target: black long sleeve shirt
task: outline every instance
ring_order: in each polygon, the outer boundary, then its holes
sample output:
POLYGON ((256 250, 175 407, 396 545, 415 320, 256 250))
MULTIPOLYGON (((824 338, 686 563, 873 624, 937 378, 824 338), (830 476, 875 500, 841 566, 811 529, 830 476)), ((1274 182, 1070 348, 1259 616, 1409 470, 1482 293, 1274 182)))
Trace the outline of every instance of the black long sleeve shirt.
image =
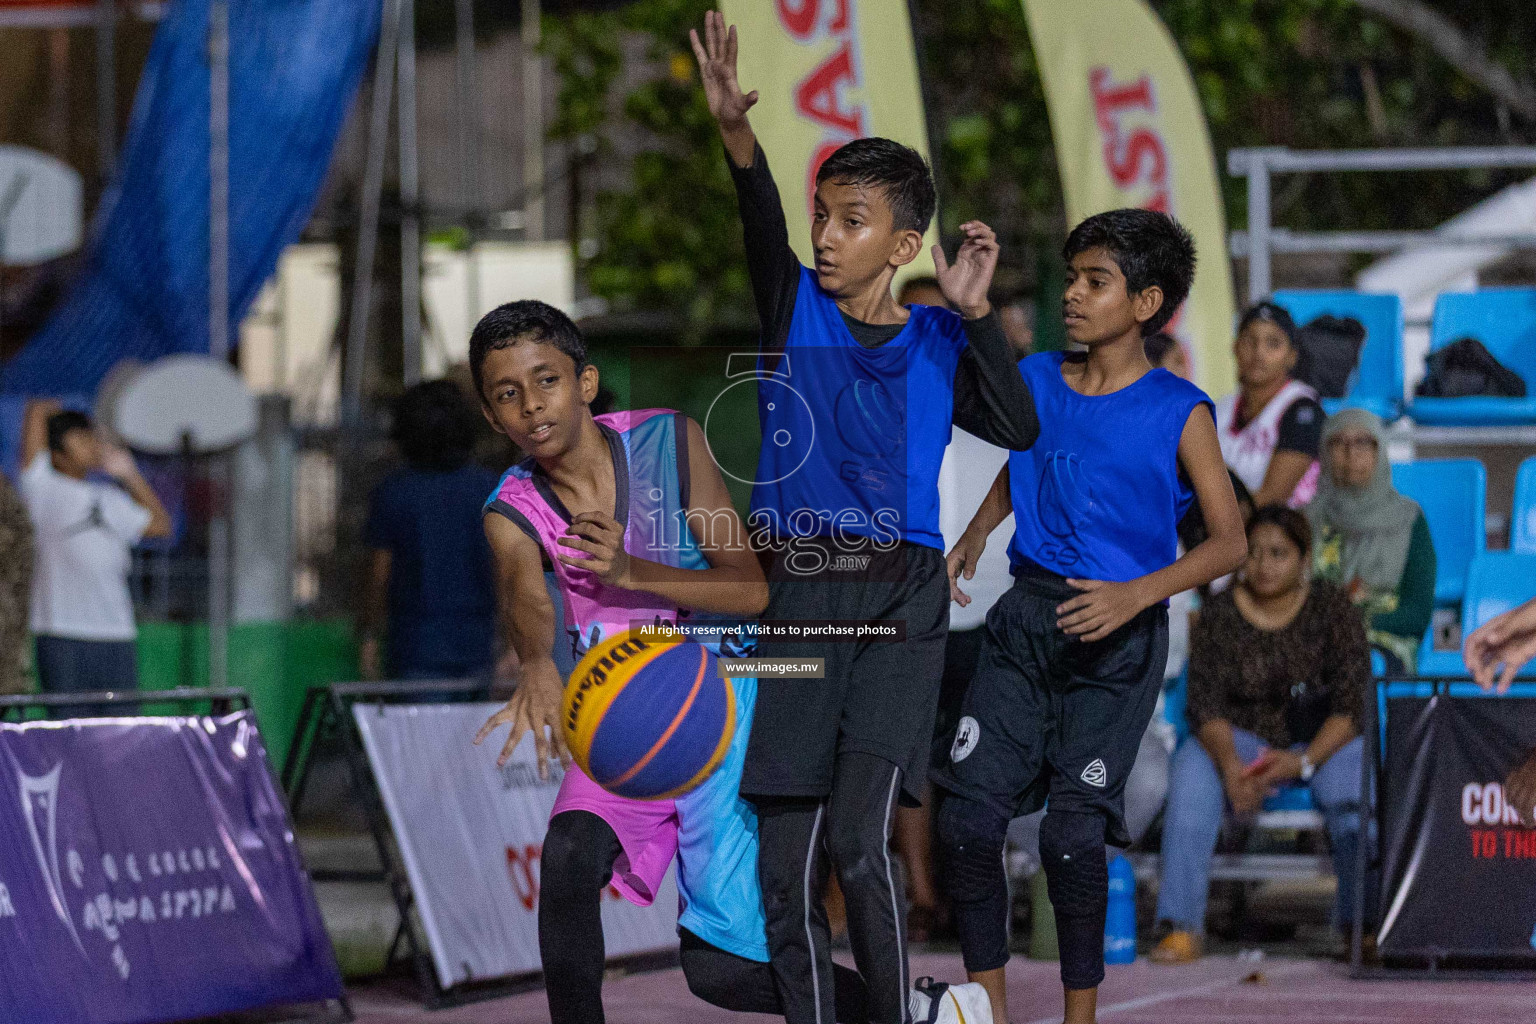
MULTIPOLYGON (((968 344, 961 356, 954 379, 953 424, 988 442, 1013 450, 1028 449, 1040 433, 1033 399, 1018 370, 996 311, 980 318, 962 321, 968 344)), ((802 267, 789 242, 787 227, 779 193, 760 145, 749 168, 740 168, 727 156, 738 195, 748 266, 761 327, 760 346, 765 353, 782 351, 788 339, 802 267)), ((903 324, 871 324, 842 313, 847 328, 859 344, 873 349, 890 341, 904 328, 903 324)))

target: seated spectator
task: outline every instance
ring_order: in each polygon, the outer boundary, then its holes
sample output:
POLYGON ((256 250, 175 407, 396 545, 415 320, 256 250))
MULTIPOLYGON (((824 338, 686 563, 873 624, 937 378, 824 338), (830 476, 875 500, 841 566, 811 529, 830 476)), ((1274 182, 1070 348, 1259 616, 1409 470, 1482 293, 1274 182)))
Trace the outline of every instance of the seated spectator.
POLYGON ((1163 836, 1157 919, 1171 929, 1151 955, 1155 962, 1185 963, 1201 957, 1210 864, 1226 806, 1239 815, 1253 814, 1276 786, 1307 783, 1327 825, 1338 882, 1335 923, 1343 928, 1352 916, 1362 763, 1360 728, 1363 692, 1370 679, 1369 651, 1361 618, 1342 591, 1325 580, 1308 580, 1311 531, 1303 514, 1280 505, 1256 510, 1248 526, 1249 556, 1236 585, 1207 602, 1192 633, 1186 712, 1191 732, 1174 757, 1163 836))
POLYGON ((1378 416, 1360 409, 1344 409, 1326 421, 1322 440, 1324 469, 1316 499, 1305 509, 1315 534, 1314 574, 1339 586, 1366 615, 1368 640, 1384 655, 1390 673, 1413 673, 1418 648, 1433 615, 1437 557, 1426 519, 1418 504, 1394 490, 1384 447, 1384 427, 1378 416))
POLYGON ((372 492, 364 538, 368 550, 368 579, 359 626, 361 668, 365 678, 424 679, 489 678, 496 658, 496 598, 490 553, 482 525, 482 507, 496 487, 498 475, 469 461, 481 426, 477 411, 459 386, 445 379, 418 384, 405 392, 398 402, 392 435, 407 464, 384 479, 372 492), (386 644, 381 646, 379 628, 387 619, 386 644))
POLYGON ((1314 390, 1296 378, 1301 353, 1296 340, 1296 327, 1287 310, 1271 302, 1260 302, 1243 313, 1234 347, 1240 389, 1216 404, 1216 420, 1224 460, 1253 494, 1256 506, 1284 503, 1295 509, 1306 505, 1316 493, 1320 434, 1325 417, 1314 390))

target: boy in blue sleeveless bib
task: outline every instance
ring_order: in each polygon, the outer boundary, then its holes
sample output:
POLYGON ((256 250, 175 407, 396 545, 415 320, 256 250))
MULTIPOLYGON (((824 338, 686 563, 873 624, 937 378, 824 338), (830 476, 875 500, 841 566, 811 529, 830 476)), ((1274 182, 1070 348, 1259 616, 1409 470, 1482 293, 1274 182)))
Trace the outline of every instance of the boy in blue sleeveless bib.
MULTIPOLYGON (((518 693, 482 730, 477 743, 502 724, 512 725, 502 761, 532 727, 545 773, 550 744, 562 736, 558 719, 564 680, 553 662, 557 631, 573 657, 637 621, 672 621, 718 653, 741 656, 751 649, 740 623, 766 603, 765 581, 696 422, 669 410, 621 411, 594 418, 588 407, 598 382, 578 330, 564 314, 540 301, 504 305, 483 318, 471 338, 471 367, 489 420, 531 456, 507 472, 486 504, 485 522, 522 667, 518 693), (547 562, 558 583, 566 623, 558 632, 542 568, 547 562)), ((718 1006, 763 1013, 782 1012, 771 976, 757 875, 757 820, 752 806, 737 793, 753 716, 757 680, 736 678, 736 735, 722 765, 701 786, 674 800, 630 800, 601 789, 572 764, 567 766, 542 849, 539 912, 540 950, 552 1020, 558 1024, 602 1021, 601 985, 605 966, 599 899, 610 883, 629 901, 649 905, 672 859, 677 858, 682 962, 691 990, 718 1006)), ((863 986, 855 973, 843 969, 834 980, 842 1020, 863 1020, 863 986)))
POLYGON ((803 267, 791 246, 778 191, 746 116, 757 94, 743 94, 736 76, 736 32, 711 11, 702 41, 692 35, 710 108, 717 119, 738 193, 748 265, 761 324, 757 374, 762 439, 749 519, 755 544, 769 549, 767 625, 782 620, 890 624, 905 631, 896 642, 799 642, 764 636, 760 656, 823 660, 820 678, 763 678, 741 789, 760 809, 760 867, 772 960, 790 1024, 826 1024, 832 1019, 830 945, 820 883, 828 869, 825 847, 844 891, 855 961, 870 990, 870 1019, 897 1024, 906 1019, 907 965, 902 884, 887 847, 897 802, 917 803, 924 791, 948 624, 948 598, 938 514, 938 471, 954 423, 1010 449, 1028 447, 1035 429, 1032 407, 986 293, 998 253, 994 234, 979 221, 962 225, 965 238, 952 268, 934 247, 939 288, 954 309, 898 305, 890 292, 895 273, 918 256, 936 203, 932 178, 920 154, 888 139, 859 139, 836 150, 818 168, 811 240, 816 266, 803 267))
POLYGON ((1130 841, 1122 818, 1123 790, 1160 689, 1167 655, 1167 598, 1233 570, 1244 556, 1243 526, 1221 456, 1210 400, 1198 388, 1147 362, 1141 339, 1170 323, 1194 280, 1194 246, 1189 234, 1165 213, 1119 209, 1090 218, 1071 232, 1064 252, 1069 265, 1063 311, 1068 338, 1087 347, 1086 355, 1041 352, 1018 363, 1037 407, 1042 432, 1032 450, 1013 453, 949 560, 951 578, 972 570, 990 532, 1011 513, 1016 527, 1008 551, 1015 584, 988 612, 984 645, 946 761, 933 776, 945 793, 937 822, 967 972, 992 993, 994 1019, 1007 1020, 1002 979, 1007 950, 1008 901, 1001 856, 1008 821, 1050 803, 1040 829, 1040 851, 1057 925, 1068 1024, 1091 1024, 1103 968, 1103 938, 1107 900, 1106 843, 1123 847, 1130 841), (1211 536, 1180 559, 1177 554, 1177 523, 1197 495, 1211 536))

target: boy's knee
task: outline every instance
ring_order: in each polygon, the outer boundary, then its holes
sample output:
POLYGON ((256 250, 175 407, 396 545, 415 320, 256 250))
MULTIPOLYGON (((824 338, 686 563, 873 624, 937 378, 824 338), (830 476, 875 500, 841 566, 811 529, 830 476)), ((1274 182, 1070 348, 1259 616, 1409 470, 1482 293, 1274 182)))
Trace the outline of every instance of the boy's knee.
POLYGON ((1006 876, 1001 859, 1009 822, 985 804, 961 797, 947 796, 940 804, 937 827, 945 865, 945 878, 951 899, 958 903, 970 903, 984 900, 999 886, 1006 887, 1006 876))
POLYGON ((1049 894, 1056 914, 1063 917, 1102 916, 1107 905, 1108 877, 1104 844, 1105 822, 1101 814, 1051 811, 1046 814, 1040 828, 1040 849, 1042 866, 1046 873, 1049 894))
POLYGON ((713 1005, 732 1009, 734 1001, 731 980, 723 973, 713 970, 699 953, 685 948, 681 953, 681 966, 689 991, 700 999, 713 1005))
POLYGON ((612 861, 604 855, 609 844, 604 842, 602 831, 610 829, 602 820, 584 812, 559 814, 552 819, 544 840, 540 856, 540 886, 542 890, 577 892, 588 890, 598 891, 608 884, 612 874, 612 861))

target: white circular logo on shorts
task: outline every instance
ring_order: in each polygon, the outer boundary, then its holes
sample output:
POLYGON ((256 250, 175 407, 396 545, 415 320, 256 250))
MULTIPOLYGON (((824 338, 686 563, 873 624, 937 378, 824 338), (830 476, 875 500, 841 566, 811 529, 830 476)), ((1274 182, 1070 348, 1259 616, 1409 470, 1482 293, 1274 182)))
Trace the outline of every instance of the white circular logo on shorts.
POLYGON ((972 753, 979 740, 980 730, 978 722, 972 716, 965 716, 960 719, 951 751, 951 761, 955 763, 962 761, 972 753))

